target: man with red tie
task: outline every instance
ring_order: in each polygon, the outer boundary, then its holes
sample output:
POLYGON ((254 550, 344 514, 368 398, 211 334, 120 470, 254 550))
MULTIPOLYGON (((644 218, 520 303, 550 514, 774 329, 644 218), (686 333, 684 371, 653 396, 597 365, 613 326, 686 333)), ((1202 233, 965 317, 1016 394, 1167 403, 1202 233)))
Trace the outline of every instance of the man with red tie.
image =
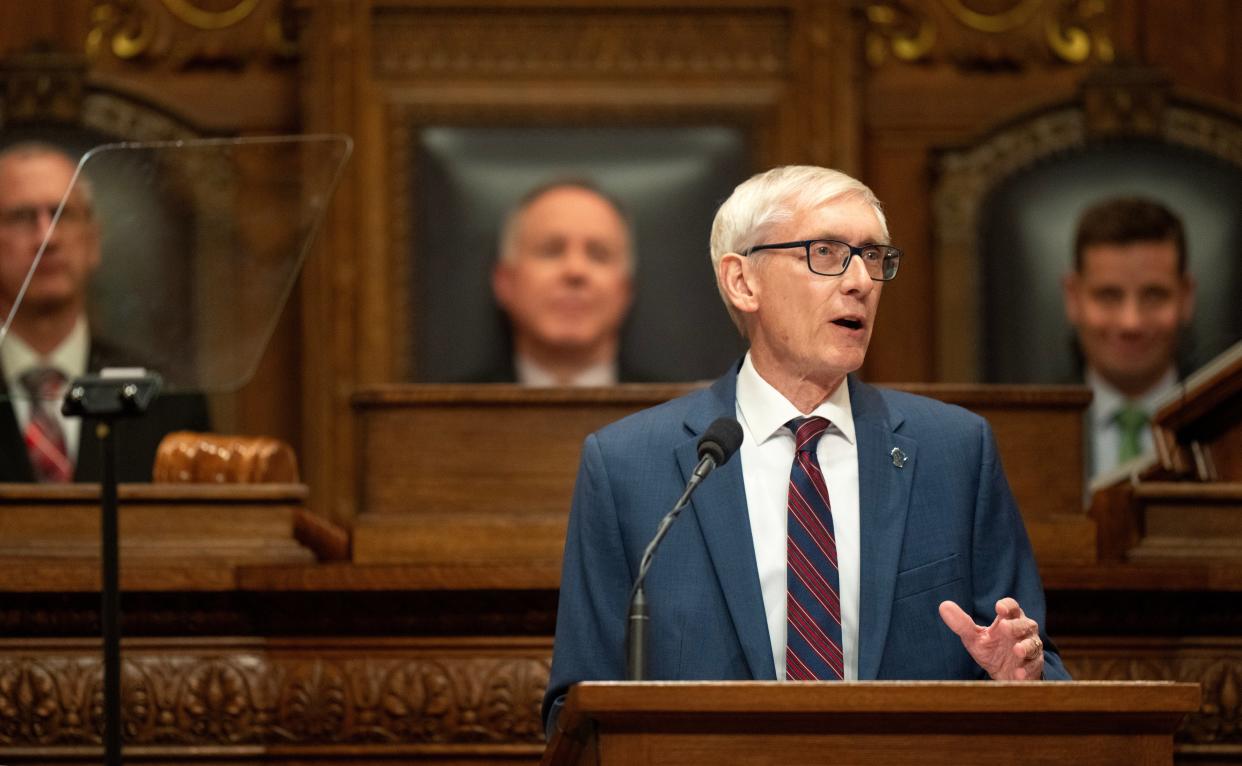
POLYGON ((566 540, 555 647, 543 714, 550 734, 566 690, 576 681, 624 678, 627 599, 642 552, 697 464, 697 439, 719 417, 736 417, 744 435, 738 455, 705 480, 658 550, 644 585, 649 608, 648 677, 654 680, 1068 679, 1068 675, 1043 631, 1044 597, 1031 549, 986 421, 956 406, 866 385, 850 374, 861 368, 873 329, 883 284, 895 276, 904 254, 890 244, 886 219, 870 188, 838 171, 802 166, 777 168, 743 182, 718 211, 711 233, 711 259, 724 304, 750 346, 744 358, 709 388, 626 418, 586 438, 566 540))
MULTIPOLYGON (((139 357, 117 343, 92 335, 87 315, 88 285, 101 262, 101 231, 94 210, 91 185, 83 178, 73 183, 77 162, 57 147, 29 141, 0 150, 0 326, 12 315, 7 334, 0 341, 0 366, 5 386, 0 399, 0 481, 56 482, 97 480, 102 471, 98 443, 93 430, 79 419, 62 416, 59 407, 70 380, 108 366, 142 366, 139 357), (36 269, 30 272, 58 208, 72 183, 72 189, 36 269), (28 274, 31 278, 16 312, 12 311, 28 274)), ((149 481, 156 448, 161 437, 171 430, 208 430, 206 402, 198 395, 158 398, 143 418, 118 424, 118 478, 123 481, 149 481)))

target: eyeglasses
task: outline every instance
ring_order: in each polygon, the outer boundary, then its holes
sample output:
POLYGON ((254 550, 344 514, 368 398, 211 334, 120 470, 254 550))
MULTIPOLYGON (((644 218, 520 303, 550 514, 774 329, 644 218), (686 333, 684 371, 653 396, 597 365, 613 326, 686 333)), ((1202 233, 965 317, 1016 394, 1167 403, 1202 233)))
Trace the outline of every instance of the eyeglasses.
MULTIPOLYGON (((0 209, 0 227, 7 229, 22 229, 32 231, 39 229, 41 215, 46 214, 48 222, 54 217, 60 204, 22 206, 11 208, 0 209)), ((58 225, 70 225, 82 223, 89 219, 91 215, 90 210, 84 206, 72 205, 66 205, 61 214, 58 225)))
POLYGON ((902 254, 900 249, 886 245, 870 244, 858 247, 837 240, 807 240, 791 242, 759 245, 748 248, 743 255, 747 256, 760 251, 800 247, 805 249, 807 266, 811 272, 825 276, 837 276, 845 273, 849 267, 851 258, 860 257, 870 277, 877 281, 889 281, 896 276, 902 254))

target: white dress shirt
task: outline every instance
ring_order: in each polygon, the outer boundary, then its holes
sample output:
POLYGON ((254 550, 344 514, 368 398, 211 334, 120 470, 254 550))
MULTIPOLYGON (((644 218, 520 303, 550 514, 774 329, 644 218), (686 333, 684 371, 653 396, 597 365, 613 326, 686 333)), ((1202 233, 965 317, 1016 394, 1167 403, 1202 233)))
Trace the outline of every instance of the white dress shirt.
MULTIPOLYGON (((748 353, 737 376, 736 412, 744 433, 740 454, 749 517, 777 679, 784 680, 787 621, 787 501, 789 478, 795 455, 794 438, 784 424, 804 415, 756 372, 748 353)), ((829 494, 838 560, 845 680, 858 680, 858 640, 860 543, 858 457, 848 385, 843 381, 827 400, 809 414, 826 418, 831 424, 817 444, 817 455, 829 494)))
MULTIPOLYGON (((1127 405, 1135 406, 1147 413, 1149 421, 1154 414, 1157 406, 1167 394, 1177 388, 1178 382, 1175 369, 1171 367, 1154 387, 1137 400, 1129 400, 1094 371, 1089 369, 1086 375, 1086 381, 1094 395, 1089 410, 1089 421, 1091 426, 1092 472, 1093 476, 1111 471, 1117 467, 1122 430, 1116 421, 1117 412, 1127 405)), ((1140 450, 1143 454, 1152 451, 1154 447, 1151 430, 1149 426, 1141 433, 1140 450)))
POLYGON ((565 385, 573 387, 604 386, 613 385, 618 382, 618 363, 614 360, 595 364, 580 371, 564 384, 560 383, 554 375, 527 357, 515 355, 514 359, 517 382, 525 386, 546 387, 565 385))
POLYGON ((89 327, 84 317, 80 317, 64 341, 46 357, 41 356, 15 333, 10 332, 0 346, 0 358, 19 431, 24 432, 30 420, 31 403, 20 381, 21 376, 30 369, 40 367, 51 367, 60 371, 67 379, 57 394, 58 399, 48 408, 59 422, 65 437, 66 451, 71 463, 76 464, 80 440, 81 418, 67 417, 60 413, 60 402, 70 381, 87 373, 89 349, 89 327))

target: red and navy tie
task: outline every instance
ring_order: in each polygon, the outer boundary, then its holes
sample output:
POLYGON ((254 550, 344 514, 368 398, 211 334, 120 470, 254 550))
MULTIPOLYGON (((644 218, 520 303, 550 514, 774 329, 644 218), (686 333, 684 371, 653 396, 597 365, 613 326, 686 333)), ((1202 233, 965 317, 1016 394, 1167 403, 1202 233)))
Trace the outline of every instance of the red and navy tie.
POLYGON ((837 554, 829 496, 816 453, 817 444, 830 423, 822 417, 792 419, 787 425, 794 434, 796 448, 788 493, 787 562, 787 621, 786 676, 788 680, 841 680, 844 676, 837 554))
POLYGON ((34 368, 22 374, 20 380, 30 397, 30 418, 23 434, 32 467, 37 481, 42 482, 69 482, 73 474, 73 466, 67 454, 65 435, 59 421, 51 409, 59 397, 61 388, 66 380, 63 374, 54 368, 34 368))

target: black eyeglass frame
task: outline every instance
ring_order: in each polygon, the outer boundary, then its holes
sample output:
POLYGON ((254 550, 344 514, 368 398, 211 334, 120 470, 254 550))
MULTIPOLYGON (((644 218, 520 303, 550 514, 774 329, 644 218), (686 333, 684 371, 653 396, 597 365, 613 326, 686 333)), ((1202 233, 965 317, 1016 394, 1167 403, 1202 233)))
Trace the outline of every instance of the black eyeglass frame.
POLYGON ((877 277, 868 272, 871 280, 885 282, 894 279, 898 271, 903 253, 901 249, 889 245, 869 244, 857 247, 843 241, 819 238, 817 239, 757 245, 746 249, 743 255, 749 257, 753 252, 800 247, 804 249, 808 270, 815 274, 825 276, 840 276, 848 270, 851 260, 856 256, 864 259, 864 267, 866 263, 865 251, 876 250, 881 254, 881 265, 891 258, 896 262, 891 275, 886 277, 877 277), (830 243, 843 246, 848 249, 848 255, 844 258, 840 271, 829 273, 817 270, 812 266, 811 245, 821 242, 830 243))

